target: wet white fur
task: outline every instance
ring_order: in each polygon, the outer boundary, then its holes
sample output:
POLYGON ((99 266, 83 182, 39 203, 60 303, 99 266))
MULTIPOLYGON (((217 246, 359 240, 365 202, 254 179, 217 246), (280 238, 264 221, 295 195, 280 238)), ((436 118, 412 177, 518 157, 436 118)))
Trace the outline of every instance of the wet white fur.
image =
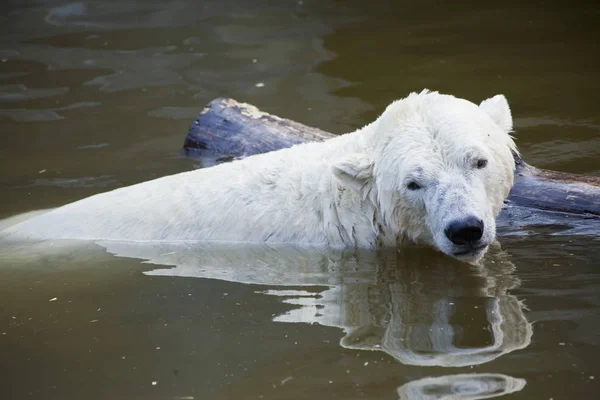
POLYGON ((450 255, 454 249, 443 233, 448 221, 468 215, 480 217, 485 223, 484 241, 489 244, 495 236, 495 219, 512 185, 514 165, 511 150, 517 151, 509 133, 512 128, 512 118, 505 97, 499 95, 485 101, 479 106, 465 100, 424 90, 391 104, 376 121, 357 131, 320 143, 309 143, 213 167, 165 177, 96 195, 64 206, 10 227, 6 232, 20 237, 113 240, 289 242, 340 247, 402 246, 411 243, 428 244, 450 255), (410 180, 418 181, 422 189, 412 192, 405 187, 410 180), (489 160, 486 169, 476 169, 476 163, 481 157, 489 160))

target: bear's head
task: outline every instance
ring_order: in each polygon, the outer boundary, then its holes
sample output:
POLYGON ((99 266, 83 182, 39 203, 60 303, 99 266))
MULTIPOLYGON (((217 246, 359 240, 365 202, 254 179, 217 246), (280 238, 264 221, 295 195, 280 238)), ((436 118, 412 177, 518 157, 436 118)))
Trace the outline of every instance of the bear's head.
POLYGON ((391 245, 390 238, 430 245, 447 254, 466 261, 474 261, 481 257, 496 237, 495 220, 513 184, 515 164, 513 154, 518 152, 511 137, 512 119, 508 103, 502 94, 483 101, 479 106, 468 101, 435 92, 423 91, 392 103, 376 121, 362 130, 364 152, 352 156, 333 167, 335 176, 346 184, 364 192, 374 208, 373 230, 391 245))

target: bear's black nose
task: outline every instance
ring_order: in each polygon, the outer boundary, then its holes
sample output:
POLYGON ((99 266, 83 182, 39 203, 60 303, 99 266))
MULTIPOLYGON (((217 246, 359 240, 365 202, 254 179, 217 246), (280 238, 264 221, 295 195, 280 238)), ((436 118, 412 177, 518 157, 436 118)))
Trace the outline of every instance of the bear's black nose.
POLYGON ((444 232, 448 239, 453 243, 457 245, 472 245, 479 240, 480 240, 483 234, 484 224, 482 220, 472 216, 470 216, 464 219, 452 221, 447 227, 444 232))

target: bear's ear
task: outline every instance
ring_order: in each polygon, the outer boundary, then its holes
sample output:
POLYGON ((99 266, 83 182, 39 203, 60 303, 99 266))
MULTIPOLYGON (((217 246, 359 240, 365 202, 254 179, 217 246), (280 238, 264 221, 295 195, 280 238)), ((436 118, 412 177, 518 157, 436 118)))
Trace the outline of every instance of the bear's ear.
POLYGON ((493 121, 505 131, 511 131, 513 127, 513 123, 510 109, 507 101, 504 95, 497 95, 493 97, 485 100, 481 103, 479 107, 489 115, 493 121))
POLYGON ((367 182, 372 178, 373 170, 373 162, 367 155, 361 154, 354 154, 338 162, 332 166, 334 176, 342 183, 354 189, 358 190, 362 189, 367 182))

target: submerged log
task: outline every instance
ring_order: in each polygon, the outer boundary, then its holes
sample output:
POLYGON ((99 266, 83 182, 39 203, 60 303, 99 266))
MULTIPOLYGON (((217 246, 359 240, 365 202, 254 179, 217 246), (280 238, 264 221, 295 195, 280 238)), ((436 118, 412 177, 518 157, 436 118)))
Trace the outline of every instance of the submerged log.
MULTIPOLYGON (((528 164, 515 154, 515 182, 503 211, 497 219, 498 227, 505 233, 514 233, 529 229, 539 228, 546 231, 565 233, 596 234, 600 233, 600 177, 574 174, 538 169, 528 164)), ((192 124, 185 140, 183 150, 186 155, 203 160, 205 166, 213 164, 289 147, 293 145, 313 141, 324 141, 336 135, 260 111, 256 107, 230 99, 218 98, 209 103, 192 124)))

